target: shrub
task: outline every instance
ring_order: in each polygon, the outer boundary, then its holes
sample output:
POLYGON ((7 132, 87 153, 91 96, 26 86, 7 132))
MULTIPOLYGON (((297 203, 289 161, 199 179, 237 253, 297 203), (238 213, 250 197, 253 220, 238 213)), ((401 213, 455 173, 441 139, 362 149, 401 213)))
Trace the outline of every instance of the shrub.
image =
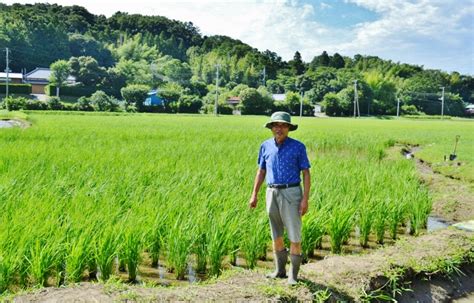
POLYGON ((403 114, 410 115, 419 115, 420 113, 416 107, 415 105, 402 105, 401 108, 403 114))
POLYGON ((144 108, 143 104, 145 100, 150 89, 149 86, 136 84, 137 85, 130 85, 121 89, 121 93, 124 100, 125 99, 127 103, 127 105, 131 105, 134 104, 137 110, 143 112, 144 108))
POLYGON ((119 106, 118 100, 110 96, 108 96, 105 92, 98 90, 100 91, 96 91, 90 98, 90 101, 94 108, 99 111, 117 111, 117 110, 119 106))
POLYGON ((46 102, 38 100, 27 100, 24 108, 28 110, 46 110, 48 109, 48 105, 46 102))
POLYGON ((27 99, 23 97, 7 97, 9 98, 5 98, 4 101, 6 108, 10 111, 24 109, 26 105, 27 99))
MULTIPOLYGON (((9 93, 12 94, 31 94, 32 91, 31 86, 30 84, 22 84, 10 83, 9 86, 9 93)), ((0 92, 1 94, 5 94, 6 92, 6 84, 0 84, 0 92)))
POLYGON ((183 113, 198 113, 203 104, 201 100, 197 97, 195 96, 191 96, 185 95, 180 97, 178 104, 178 112, 183 113))
MULTIPOLYGON (((78 86, 62 86, 60 89, 60 94, 64 96, 74 96, 78 97, 85 96, 90 96, 97 90, 95 87, 91 87, 76 85, 78 86)), ((55 96, 56 94, 56 86, 51 84, 45 87, 45 91, 46 95, 51 96, 55 96)))
POLYGON ((55 110, 59 110, 63 109, 63 105, 60 101, 60 98, 56 97, 49 97, 48 102, 47 100, 48 108, 48 109, 55 110))
POLYGON ((82 111, 94 111, 94 108, 90 99, 84 96, 82 97, 80 97, 77 102, 76 105, 77 110, 82 111))

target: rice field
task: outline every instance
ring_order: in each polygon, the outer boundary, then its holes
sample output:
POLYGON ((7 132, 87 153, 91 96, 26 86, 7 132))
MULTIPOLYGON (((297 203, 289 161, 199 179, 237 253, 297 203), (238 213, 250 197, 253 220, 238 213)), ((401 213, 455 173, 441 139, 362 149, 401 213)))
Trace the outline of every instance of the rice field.
MULTIPOLYGON (((267 255, 271 241, 264 203, 264 190, 260 191, 258 209, 251 211, 248 206, 260 143, 272 134, 262 127, 268 117, 218 117, 185 115, 29 113, 28 117, 33 126, 25 129, 0 129, 0 293, 26 287, 69 284, 90 279, 106 280, 122 271, 126 273, 130 282, 140 278, 139 266, 163 267, 178 279, 185 279, 190 270, 209 276, 217 276, 239 258, 245 260, 246 267, 253 268, 267 255)), ((294 118, 301 128, 290 135, 306 144, 312 167, 312 187, 309 212, 304 218, 302 247, 307 258, 326 241, 334 254, 344 252, 344 246, 357 230, 359 246, 366 247, 371 239, 381 244, 389 238, 396 239, 403 224, 415 236, 423 230, 432 207, 428 190, 418 181, 413 161, 387 157, 387 152, 395 143, 420 144, 420 153, 431 163, 441 163, 440 155, 452 153, 451 144, 457 134, 462 138, 457 150, 459 166, 443 164, 454 175, 467 180, 474 180, 474 124, 470 121, 433 121, 294 118)))

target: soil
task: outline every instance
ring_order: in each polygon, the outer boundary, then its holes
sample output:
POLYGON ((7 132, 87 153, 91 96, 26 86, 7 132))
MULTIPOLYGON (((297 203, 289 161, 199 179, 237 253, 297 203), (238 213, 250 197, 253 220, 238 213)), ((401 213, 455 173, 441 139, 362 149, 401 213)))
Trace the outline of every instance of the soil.
MULTIPOLYGON (((219 279, 189 285, 176 287, 135 285, 118 282, 97 283, 85 282, 66 287, 39 289, 3 299, 8 302, 150 302, 173 301, 238 301, 253 302, 326 301, 330 302, 345 301, 376 301, 382 290, 396 293, 396 300, 400 302, 474 302, 474 265, 471 260, 474 255, 474 233, 449 227, 413 237, 401 235, 401 239, 392 245, 373 250, 367 251, 361 255, 351 255, 350 251, 345 255, 319 254, 318 260, 312 260, 301 267, 301 283, 296 287, 288 287, 285 280, 269 280, 264 277, 266 269, 247 270, 240 267, 227 269, 219 279), (449 274, 436 270, 451 263, 462 272, 449 274), (397 281, 396 287, 390 289, 390 281, 397 281)), ((456 222, 474 218, 474 206, 472 185, 437 174, 427 165, 418 160, 417 167, 421 177, 432 193, 434 201, 433 214, 449 222, 456 222)))

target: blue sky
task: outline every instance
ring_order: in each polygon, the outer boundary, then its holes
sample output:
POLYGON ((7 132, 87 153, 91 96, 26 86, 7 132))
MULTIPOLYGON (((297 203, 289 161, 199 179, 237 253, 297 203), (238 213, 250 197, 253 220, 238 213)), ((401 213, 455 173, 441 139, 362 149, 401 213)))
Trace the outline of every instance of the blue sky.
MULTIPOLYGON (((204 35, 222 34, 241 40, 261 50, 269 49, 276 52, 286 60, 291 59, 295 51, 299 51, 307 62, 324 50, 331 54, 338 51, 341 55, 352 56, 356 54, 373 55, 399 62, 422 65, 426 68, 439 69, 450 72, 457 71, 466 74, 474 75, 474 0, 235 0, 231 1, 201 0, 174 1, 166 0, 136 0, 132 1, 114 0, 97 1, 93 0, 76 1, 72 0, 47 1, 64 5, 76 4, 86 7, 90 12, 109 16, 118 10, 149 15, 160 15, 183 21, 192 21, 204 35)), ((39 1, 12 1, 0 0, 0 2, 10 4, 14 2, 33 3, 39 1)))

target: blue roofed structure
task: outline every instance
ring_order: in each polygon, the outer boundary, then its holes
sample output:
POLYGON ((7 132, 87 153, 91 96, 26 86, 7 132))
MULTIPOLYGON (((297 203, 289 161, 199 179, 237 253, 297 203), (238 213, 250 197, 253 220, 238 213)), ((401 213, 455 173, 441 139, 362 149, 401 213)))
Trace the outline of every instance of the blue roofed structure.
POLYGON ((153 90, 148 93, 148 97, 145 99, 144 104, 146 106, 164 106, 164 104, 165 100, 158 96, 157 91, 158 90, 153 90))

